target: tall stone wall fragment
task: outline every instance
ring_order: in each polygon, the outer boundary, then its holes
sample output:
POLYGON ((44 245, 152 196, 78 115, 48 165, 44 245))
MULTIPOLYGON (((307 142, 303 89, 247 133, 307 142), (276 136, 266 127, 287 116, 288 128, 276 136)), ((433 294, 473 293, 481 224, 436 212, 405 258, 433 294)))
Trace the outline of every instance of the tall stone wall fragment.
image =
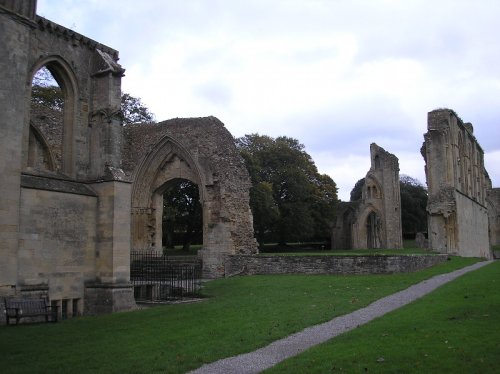
POLYGON ((464 123, 451 109, 440 109, 428 113, 428 132, 423 136, 425 140, 421 151, 426 163, 425 167, 429 198, 427 207, 428 217, 429 247, 433 249, 446 253, 470 257, 480 257, 491 258, 491 253, 488 232, 487 183, 487 174, 484 167, 484 152, 473 134, 473 128, 471 124, 464 123))
POLYGON ((204 277, 219 277, 224 275, 224 259, 227 254, 254 254, 258 251, 256 241, 253 234, 253 220, 249 205, 249 189, 251 185, 249 176, 243 161, 237 150, 232 136, 226 129, 223 123, 214 117, 200 118, 174 119, 155 124, 128 125, 125 129, 125 135, 123 167, 125 172, 133 182, 132 197, 132 245, 134 249, 142 249, 161 248, 161 221, 163 205, 163 194, 171 181, 177 179, 186 179, 198 185, 203 212, 203 249, 199 252, 203 260, 204 277))
POLYGON ((2 174, 0 181, 0 295, 29 295, 35 292, 42 293, 67 316, 77 315, 87 310, 113 311, 135 307, 132 290, 129 285, 130 225, 130 183, 124 180, 121 168, 122 131, 120 105, 121 79, 124 71, 118 63, 117 51, 37 15, 35 0, 18 1, 0 0, 0 109, 2 113, 0 128, 0 170, 2 174), (63 109, 45 111, 41 108, 31 108, 31 81, 38 70, 43 67, 47 68, 59 84, 64 100, 63 109), (112 304, 98 308, 92 291, 86 292, 90 285, 112 304))
POLYGON ((362 196, 359 201, 340 204, 337 214, 336 222, 332 232, 332 248, 337 249, 362 248, 402 248, 401 202, 400 200, 399 165, 397 157, 372 142, 370 146, 371 166, 365 177, 365 181, 362 191, 362 196))

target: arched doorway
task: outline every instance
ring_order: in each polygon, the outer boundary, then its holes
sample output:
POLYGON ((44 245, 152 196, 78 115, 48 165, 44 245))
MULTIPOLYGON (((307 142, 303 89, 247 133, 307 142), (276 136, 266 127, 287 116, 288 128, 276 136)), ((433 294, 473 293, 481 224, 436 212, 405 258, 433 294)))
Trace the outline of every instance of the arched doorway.
POLYGON ((372 249, 377 248, 381 248, 381 240, 380 236, 381 232, 381 222, 379 217, 376 212, 372 211, 367 217, 366 224, 367 244, 367 248, 372 249))
POLYGON ((156 251, 162 247, 162 219, 164 194, 166 187, 175 180, 182 179, 190 181, 198 186, 200 204, 202 208, 203 237, 202 249, 196 253, 202 259, 204 278, 225 276, 227 255, 248 254, 257 253, 257 244, 253 235, 252 218, 249 201, 250 180, 243 161, 234 143, 234 139, 221 122, 212 117, 185 119, 173 119, 157 124, 128 125, 124 130, 125 138, 133 153, 125 166, 131 171, 132 188, 131 197, 131 249, 141 251, 156 251), (133 152, 134 145, 140 145, 139 152, 133 152))
POLYGON ((195 253, 197 248, 203 243, 203 210, 200 202, 198 185, 186 179, 177 178, 170 181, 164 186, 162 210, 162 246, 168 255, 175 254, 191 254, 195 253))
MULTIPOLYGON (((163 246, 163 236, 164 194, 182 181, 187 187, 188 183, 198 186, 198 197, 203 215, 205 211, 204 202, 206 193, 201 173, 197 164, 182 147, 169 137, 164 137, 142 162, 135 175, 132 193, 132 206, 131 249, 136 250, 161 250, 163 246)), ((206 227, 206 220, 203 216, 202 222, 206 227)))

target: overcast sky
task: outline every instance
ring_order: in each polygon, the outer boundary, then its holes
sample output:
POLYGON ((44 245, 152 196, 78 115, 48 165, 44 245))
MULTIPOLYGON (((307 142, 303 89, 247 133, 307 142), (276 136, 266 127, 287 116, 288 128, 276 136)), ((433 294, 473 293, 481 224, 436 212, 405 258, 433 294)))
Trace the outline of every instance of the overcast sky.
POLYGON ((275 137, 284 135, 298 139, 313 158, 320 172, 330 175, 338 185, 340 199, 348 200, 350 191, 358 179, 364 177, 369 168, 369 145, 373 142, 399 157, 400 173, 410 175, 425 183, 424 163, 419 151, 426 131, 427 112, 442 107, 454 109, 463 120, 474 124, 474 134, 484 149, 486 166, 495 187, 500 184, 500 0, 397 0, 141 0, 38 0, 38 14, 118 50, 121 64, 127 70, 122 82, 123 90, 141 99, 155 114, 158 121, 176 117, 196 117, 212 115, 220 119, 235 137, 256 133, 275 137))

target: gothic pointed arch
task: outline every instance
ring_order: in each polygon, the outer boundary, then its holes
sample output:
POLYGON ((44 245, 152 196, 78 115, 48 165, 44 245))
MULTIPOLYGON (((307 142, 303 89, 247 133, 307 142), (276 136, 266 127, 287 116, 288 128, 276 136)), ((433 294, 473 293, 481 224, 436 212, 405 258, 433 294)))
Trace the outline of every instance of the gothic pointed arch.
POLYGON ((198 185, 200 200, 203 207, 206 196, 206 187, 207 181, 198 164, 184 147, 169 135, 162 138, 148 153, 141 161, 137 167, 132 177, 133 182, 132 191, 132 248, 136 249, 155 248, 161 248, 161 242, 163 194, 168 187, 169 182, 175 179, 186 179, 198 185))
POLYGON ((372 205, 368 204, 358 218, 359 242, 361 248, 368 248, 370 249, 381 248, 385 242, 384 233, 385 228, 381 212, 372 205))
POLYGON ((133 250, 159 249, 162 243, 162 212, 163 193, 172 179, 183 179, 193 182, 198 186, 200 202, 202 207, 203 235, 203 245, 197 256, 202 257, 204 277, 219 277, 225 274, 224 264, 226 256, 258 253, 257 244, 254 236, 249 199, 250 179, 243 160, 236 147, 234 139, 221 121, 214 117, 202 117, 200 118, 176 118, 156 124, 147 124, 127 125, 124 129, 125 138, 123 166, 132 183, 131 199, 132 209, 132 227, 131 240, 133 250))
MULTIPOLYGON (((31 81, 38 70, 45 66, 50 72, 58 84, 62 92, 64 99, 64 106, 62 118, 61 161, 61 167, 60 172, 69 176, 75 176, 75 144, 76 122, 78 99, 78 85, 76 76, 71 66, 66 60, 59 56, 55 55, 51 55, 39 59, 31 68, 27 85, 31 86, 31 81)), ((27 126, 25 141, 25 166, 28 161, 29 126, 27 126)))
POLYGON ((55 171, 55 158, 50 146, 48 142, 42 132, 31 122, 30 122, 27 166, 34 169, 42 170, 55 171))
POLYGON ((381 184, 376 176, 369 172, 365 178, 365 184, 363 188, 364 192, 364 195, 365 199, 382 199, 383 197, 383 190, 381 186, 381 184))

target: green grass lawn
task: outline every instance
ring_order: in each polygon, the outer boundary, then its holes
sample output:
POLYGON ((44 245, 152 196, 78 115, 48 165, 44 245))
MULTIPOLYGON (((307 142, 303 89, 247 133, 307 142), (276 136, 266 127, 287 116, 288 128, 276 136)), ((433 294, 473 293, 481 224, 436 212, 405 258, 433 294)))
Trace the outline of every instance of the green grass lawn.
POLYGON ((335 338, 324 344, 313 348, 266 371, 270 373, 329 373, 334 372, 359 373, 500 373, 500 262, 496 262, 483 268, 463 276, 419 300, 400 309, 390 313, 364 326, 335 338))
POLYGON ((206 283, 202 293, 208 298, 200 303, 161 306, 145 310, 95 317, 85 317, 68 320, 60 323, 0 327, 1 373, 128 373, 181 373, 215 360, 256 349, 308 326, 323 322, 367 305, 375 300, 439 273, 447 272, 474 263, 478 259, 452 258, 452 260, 425 270, 408 274, 358 276, 344 276, 322 275, 250 276, 216 280, 206 283))

